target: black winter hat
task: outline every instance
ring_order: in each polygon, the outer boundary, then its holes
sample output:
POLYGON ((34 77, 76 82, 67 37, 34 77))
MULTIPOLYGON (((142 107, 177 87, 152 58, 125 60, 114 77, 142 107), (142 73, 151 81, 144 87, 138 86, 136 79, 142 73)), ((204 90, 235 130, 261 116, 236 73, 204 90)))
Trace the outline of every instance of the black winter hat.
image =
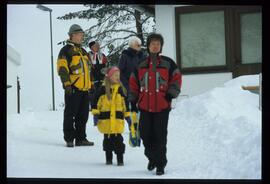
POLYGON ((89 44, 89 48, 90 48, 97 42, 95 41, 91 41, 89 44))
POLYGON ((147 43, 146 41, 147 48, 147 52, 150 53, 149 48, 150 42, 153 40, 159 40, 161 44, 161 48, 159 53, 163 52, 162 51, 162 49, 164 42, 164 40, 161 34, 155 33, 150 33, 147 38, 147 43))

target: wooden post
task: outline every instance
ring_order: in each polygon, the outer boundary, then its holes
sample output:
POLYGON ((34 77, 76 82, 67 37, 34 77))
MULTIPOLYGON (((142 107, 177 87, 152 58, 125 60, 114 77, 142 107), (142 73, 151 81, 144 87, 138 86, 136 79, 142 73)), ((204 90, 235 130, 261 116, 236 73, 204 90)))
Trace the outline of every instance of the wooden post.
POLYGON ((261 86, 242 86, 242 89, 247 90, 259 90, 259 87, 261 86))

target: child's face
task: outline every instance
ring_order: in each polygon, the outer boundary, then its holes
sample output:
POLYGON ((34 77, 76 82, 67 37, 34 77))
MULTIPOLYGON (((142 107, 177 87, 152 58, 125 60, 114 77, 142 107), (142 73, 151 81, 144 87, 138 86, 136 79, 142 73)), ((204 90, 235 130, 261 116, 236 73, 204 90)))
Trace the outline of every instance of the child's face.
POLYGON ((119 83, 120 79, 120 73, 121 72, 118 71, 114 72, 112 76, 110 78, 111 82, 114 83, 119 83))

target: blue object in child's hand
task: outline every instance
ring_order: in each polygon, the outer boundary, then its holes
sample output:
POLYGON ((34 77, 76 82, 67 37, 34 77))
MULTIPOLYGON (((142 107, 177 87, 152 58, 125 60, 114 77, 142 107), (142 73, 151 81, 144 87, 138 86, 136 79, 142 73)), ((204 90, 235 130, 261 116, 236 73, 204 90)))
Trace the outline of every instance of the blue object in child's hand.
POLYGON ((94 125, 95 127, 98 123, 98 116, 96 115, 93 116, 94 125))
POLYGON ((127 121, 129 128, 130 130, 131 123, 131 119, 128 115, 128 117, 125 117, 126 122, 127 121))

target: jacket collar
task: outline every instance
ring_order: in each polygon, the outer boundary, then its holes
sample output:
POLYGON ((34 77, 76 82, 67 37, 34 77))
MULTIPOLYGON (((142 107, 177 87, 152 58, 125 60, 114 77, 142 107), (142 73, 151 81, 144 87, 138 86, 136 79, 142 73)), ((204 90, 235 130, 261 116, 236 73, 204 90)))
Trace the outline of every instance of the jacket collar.
POLYGON ((118 83, 114 84, 112 84, 111 87, 113 89, 115 89, 119 87, 121 85, 118 83))
MULTIPOLYGON (((161 61, 161 57, 159 54, 156 58, 157 65, 159 65, 161 61)), ((153 59, 155 57, 148 56, 147 62, 148 60, 147 64, 148 62, 148 66, 149 64, 153 59)))
POLYGON ((75 43, 68 39, 66 42, 69 46, 70 45, 77 47, 82 47, 81 44, 79 44, 75 43))

